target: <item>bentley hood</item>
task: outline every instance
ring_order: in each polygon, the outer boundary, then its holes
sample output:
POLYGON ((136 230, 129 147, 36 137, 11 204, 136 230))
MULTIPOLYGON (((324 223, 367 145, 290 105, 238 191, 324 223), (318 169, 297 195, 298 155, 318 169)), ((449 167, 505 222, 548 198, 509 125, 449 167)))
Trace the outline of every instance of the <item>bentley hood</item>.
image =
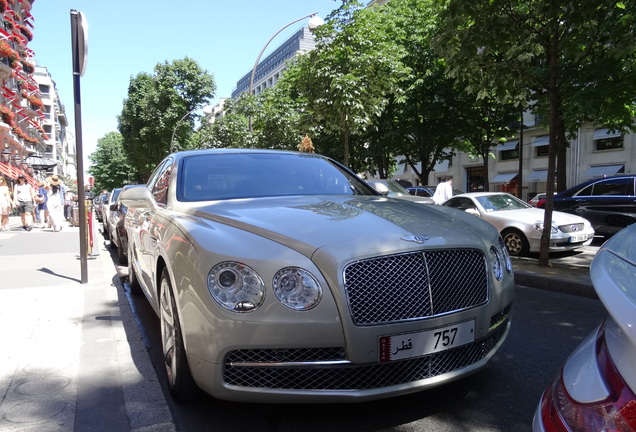
POLYGON ((350 244, 345 248, 351 252, 351 247, 371 253, 381 251, 408 250, 424 243, 428 246, 445 247, 453 246, 483 248, 483 238, 496 239, 497 232, 491 225, 455 209, 375 196, 301 196, 303 197, 266 198, 220 201, 184 210, 211 228, 220 229, 219 224, 233 227, 278 242, 309 256, 318 249, 329 246, 350 244))

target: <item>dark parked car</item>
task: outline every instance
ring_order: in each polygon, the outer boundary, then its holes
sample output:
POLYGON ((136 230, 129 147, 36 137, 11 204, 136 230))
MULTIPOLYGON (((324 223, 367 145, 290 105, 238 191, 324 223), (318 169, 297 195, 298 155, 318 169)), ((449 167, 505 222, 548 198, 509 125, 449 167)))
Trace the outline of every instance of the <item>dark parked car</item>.
POLYGON ((434 204, 434 201, 429 197, 415 196, 411 194, 400 184, 395 180, 379 179, 381 180, 369 180, 367 183, 375 189, 376 191, 385 196, 427 204, 434 204))
POLYGON ((98 222, 103 222, 103 208, 106 204, 108 200, 108 195, 106 194, 101 194, 96 198, 94 200, 94 211, 98 222))
MULTIPOLYGON (((111 248, 112 247, 116 248, 120 264, 127 265, 128 261, 128 238, 125 223, 125 219, 128 208, 119 200, 120 193, 118 193, 115 203, 111 204, 109 210, 108 225, 111 248)), ((121 189, 122 192, 127 189, 140 186, 141 185, 128 185, 121 189)))
POLYGON ((105 239, 109 239, 110 237, 109 223, 110 209, 110 205, 114 204, 122 189, 120 188, 114 188, 108 195, 108 199, 106 203, 102 207, 102 211, 103 235, 105 239))
POLYGON ((573 187, 554 196, 554 209, 560 211, 577 215, 589 220, 598 235, 611 236, 636 221, 636 200, 635 189, 636 175, 620 175, 618 176, 592 179, 573 187))

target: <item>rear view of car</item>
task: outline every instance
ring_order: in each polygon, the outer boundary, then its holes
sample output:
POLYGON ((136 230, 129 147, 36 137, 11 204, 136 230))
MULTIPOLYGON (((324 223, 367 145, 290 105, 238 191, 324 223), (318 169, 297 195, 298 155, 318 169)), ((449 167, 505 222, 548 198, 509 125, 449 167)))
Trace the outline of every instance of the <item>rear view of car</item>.
POLYGON ((544 393, 535 414, 532 430, 536 432, 567 432, 636 431, 636 224, 617 233, 600 248, 591 265, 591 275, 595 290, 609 313, 607 320, 588 336, 570 356, 561 371, 544 393))

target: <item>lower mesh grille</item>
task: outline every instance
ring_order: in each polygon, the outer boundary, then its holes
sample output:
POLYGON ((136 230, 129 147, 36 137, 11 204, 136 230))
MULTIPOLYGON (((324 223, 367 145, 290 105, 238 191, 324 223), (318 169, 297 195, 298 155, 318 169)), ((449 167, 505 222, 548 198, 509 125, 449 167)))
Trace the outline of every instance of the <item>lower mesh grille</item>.
POLYGON ((507 326, 507 318, 498 328, 486 337, 469 344, 454 349, 417 358, 380 364, 356 365, 336 365, 324 366, 319 364, 307 366, 241 366, 240 363, 267 362, 280 362, 282 358, 295 359, 290 361, 313 361, 344 360, 344 349, 338 348, 279 350, 236 350, 227 355, 224 367, 224 381, 230 385, 254 388, 304 390, 359 390, 374 389, 426 379, 469 366, 487 356, 504 336, 507 326), (292 353, 290 357, 286 357, 287 351, 292 353))

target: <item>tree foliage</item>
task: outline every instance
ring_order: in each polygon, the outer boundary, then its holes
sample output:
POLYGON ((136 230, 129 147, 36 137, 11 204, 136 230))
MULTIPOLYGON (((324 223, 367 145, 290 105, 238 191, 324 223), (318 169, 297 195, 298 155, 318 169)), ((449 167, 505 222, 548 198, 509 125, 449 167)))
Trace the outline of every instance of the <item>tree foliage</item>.
POLYGON ((195 111, 209 103, 214 94, 216 87, 213 76, 199 66, 197 62, 187 57, 183 59, 156 64, 153 74, 143 73, 131 78, 128 90, 128 97, 124 100, 122 112, 118 118, 120 132, 123 138, 123 146, 133 165, 138 168, 139 181, 145 181, 153 168, 171 151, 190 147, 195 142, 192 138, 196 116, 195 111))
POLYGON ((96 149, 89 157, 91 162, 91 166, 88 171, 92 175, 95 180, 95 188, 98 190, 104 189, 109 190, 131 183, 136 176, 134 168, 130 163, 126 154, 123 148, 123 139, 121 134, 117 132, 111 132, 98 139, 96 149))
MULTIPOLYGON (((613 1, 581 0, 476 0, 469 2, 461 0, 446 0, 441 14, 442 20, 436 46, 449 65, 449 75, 463 81, 468 90, 482 97, 494 95, 501 102, 512 102, 525 107, 533 100, 532 110, 548 119, 550 138, 548 159, 547 196, 540 264, 547 265, 550 226, 557 155, 564 156, 567 143, 566 134, 575 132, 585 121, 594 121, 617 128, 631 128, 635 112, 636 68, 634 50, 636 43, 636 4, 613 1)), ((560 157, 557 190, 565 188, 565 159, 560 157)))

